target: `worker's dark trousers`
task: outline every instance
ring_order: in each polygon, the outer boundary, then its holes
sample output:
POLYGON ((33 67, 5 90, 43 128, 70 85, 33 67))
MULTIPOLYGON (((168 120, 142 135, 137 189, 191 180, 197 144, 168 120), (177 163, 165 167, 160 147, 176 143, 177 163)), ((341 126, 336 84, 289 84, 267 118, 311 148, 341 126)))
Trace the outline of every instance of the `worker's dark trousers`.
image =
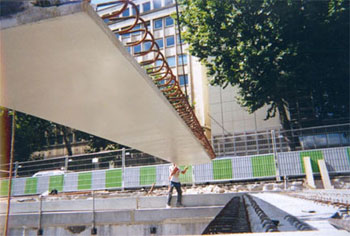
POLYGON ((175 187, 178 194, 177 198, 177 202, 178 204, 182 204, 182 196, 181 183, 177 182, 175 182, 171 181, 169 191, 168 193, 167 204, 170 205, 172 197, 173 188, 175 187))

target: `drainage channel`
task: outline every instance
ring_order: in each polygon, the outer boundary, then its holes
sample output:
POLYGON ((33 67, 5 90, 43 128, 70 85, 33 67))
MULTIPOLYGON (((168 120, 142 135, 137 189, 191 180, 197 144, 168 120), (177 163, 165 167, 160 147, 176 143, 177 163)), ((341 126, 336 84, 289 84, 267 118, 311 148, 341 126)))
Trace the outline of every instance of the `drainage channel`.
POLYGON ((245 204, 243 196, 236 196, 231 199, 215 218, 211 221, 202 234, 210 234, 233 233, 246 233, 251 232, 250 225, 248 218, 245 204))

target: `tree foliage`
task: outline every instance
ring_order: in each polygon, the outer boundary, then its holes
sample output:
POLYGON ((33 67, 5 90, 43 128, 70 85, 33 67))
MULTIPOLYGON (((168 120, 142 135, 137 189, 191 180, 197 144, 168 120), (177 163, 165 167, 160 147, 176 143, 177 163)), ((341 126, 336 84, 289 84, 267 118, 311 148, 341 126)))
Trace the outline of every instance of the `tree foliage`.
POLYGON ((349 117, 349 0, 332 0, 314 1, 292 0, 287 1, 264 0, 182 0, 181 24, 184 28, 184 38, 190 45, 189 50, 191 54, 199 58, 208 69, 211 84, 225 87, 230 84, 238 87, 239 93, 237 98, 240 104, 251 113, 268 104, 269 109, 266 118, 274 117, 278 110, 284 129, 290 129, 291 122, 288 111, 296 125, 303 126, 300 122, 305 118, 312 120, 312 124, 339 117, 349 117), (298 110, 299 117, 294 116, 293 109, 299 109, 302 102, 308 112, 304 113, 298 110))
MULTIPOLYGON (((15 127, 14 160, 17 161, 25 161, 30 158, 30 154, 43 148, 47 143, 46 133, 50 126, 50 123, 44 121, 44 120, 31 116, 25 114, 20 112, 16 112, 15 119, 15 127)), ((0 115, 2 120, 9 120, 9 121, 13 119, 13 112, 5 108, 0 108, 0 115)), ((7 141, 6 144, 9 148, 10 143, 8 141, 11 137, 11 122, 6 122, 4 129, 8 135, 6 136, 7 141)))
MULTIPOLYGON (((33 152, 46 150, 51 145, 49 140, 57 141, 58 136, 61 136, 64 145, 68 155, 70 156, 73 154, 72 149, 73 141, 70 137, 74 133, 78 139, 87 141, 87 148, 86 152, 98 152, 104 150, 114 150, 120 147, 118 144, 74 129, 26 114, 20 112, 16 112, 15 119, 15 127, 14 160, 17 161, 27 161, 33 158, 41 158, 32 156, 33 152)), ((4 143, 9 149, 11 134, 10 135, 11 128, 11 123, 13 112, 0 106, 0 119, 6 121, 1 127, 5 130, 1 134, 1 139, 4 139, 4 143)), ((9 155, 9 150, 2 151, 3 155, 9 155)))

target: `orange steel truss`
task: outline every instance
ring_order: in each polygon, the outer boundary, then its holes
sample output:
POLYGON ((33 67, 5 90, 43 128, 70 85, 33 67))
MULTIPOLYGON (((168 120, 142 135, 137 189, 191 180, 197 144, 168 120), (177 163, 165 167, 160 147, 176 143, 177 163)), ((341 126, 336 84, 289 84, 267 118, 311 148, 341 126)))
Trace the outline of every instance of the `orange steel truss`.
POLYGON ((192 108, 188 101, 187 96, 185 96, 180 87, 179 83, 176 79, 176 77, 173 73, 152 34, 148 29, 146 22, 140 17, 140 14, 136 4, 129 0, 119 0, 96 5, 98 10, 99 7, 104 7, 109 6, 106 8, 112 9, 110 13, 107 13, 101 16, 102 19, 109 19, 108 25, 127 20, 133 20, 132 24, 126 28, 123 29, 113 30, 113 33, 117 33, 121 35, 132 33, 141 33, 141 39, 126 43, 126 46, 134 46, 149 42, 151 44, 149 49, 134 54, 137 56, 153 55, 153 59, 140 62, 140 65, 145 68, 146 72, 152 79, 156 86, 160 89, 167 99, 175 109, 204 147, 209 156, 213 159, 215 158, 215 154, 192 108), (128 16, 122 16, 123 11, 127 10, 129 6, 133 8, 134 15, 128 16), (155 66, 155 62, 161 62, 161 66, 155 66))

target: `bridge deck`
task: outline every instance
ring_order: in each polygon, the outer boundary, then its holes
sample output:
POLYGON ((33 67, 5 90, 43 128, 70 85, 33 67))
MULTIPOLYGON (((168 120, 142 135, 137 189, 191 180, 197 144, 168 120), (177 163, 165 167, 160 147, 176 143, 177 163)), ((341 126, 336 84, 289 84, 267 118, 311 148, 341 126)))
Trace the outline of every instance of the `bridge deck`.
POLYGON ((23 12, 9 19, 1 20, 1 43, 1 78, 0 105, 23 112, 67 126, 140 150, 166 160, 180 164, 190 164, 209 162, 210 158, 202 146, 162 93, 157 88, 145 72, 114 36, 113 34, 87 3, 78 3, 56 7, 31 9, 32 13, 23 12))

